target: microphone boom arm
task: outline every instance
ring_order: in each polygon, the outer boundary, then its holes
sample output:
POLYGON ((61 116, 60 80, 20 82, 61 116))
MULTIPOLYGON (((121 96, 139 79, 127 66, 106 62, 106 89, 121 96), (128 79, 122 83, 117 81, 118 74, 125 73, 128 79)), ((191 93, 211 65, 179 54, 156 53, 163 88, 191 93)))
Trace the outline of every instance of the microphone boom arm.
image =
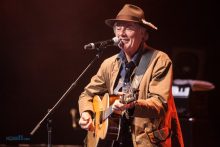
MULTIPOLYGON (((30 133, 30 135, 34 135, 34 133, 38 130, 41 125, 45 120, 46 118, 47 120, 48 116, 50 116, 58 107, 63 101, 73 88, 75 88, 78 82, 86 72, 93 64, 94 62, 95 64, 95 61, 99 59, 102 53, 101 49, 96 55, 95 57, 87 66, 78 77, 71 85, 61 97, 50 110, 49 108, 48 111, 46 114, 34 128, 30 133)), ((52 145, 47 145, 50 146, 52 145)))

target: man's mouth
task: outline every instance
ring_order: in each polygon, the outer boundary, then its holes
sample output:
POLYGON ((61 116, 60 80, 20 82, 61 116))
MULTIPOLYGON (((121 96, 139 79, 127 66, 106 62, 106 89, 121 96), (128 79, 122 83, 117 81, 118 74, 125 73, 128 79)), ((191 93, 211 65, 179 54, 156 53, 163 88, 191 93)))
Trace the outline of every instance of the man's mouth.
POLYGON ((129 39, 121 39, 121 43, 122 42, 125 44, 129 42, 129 39))

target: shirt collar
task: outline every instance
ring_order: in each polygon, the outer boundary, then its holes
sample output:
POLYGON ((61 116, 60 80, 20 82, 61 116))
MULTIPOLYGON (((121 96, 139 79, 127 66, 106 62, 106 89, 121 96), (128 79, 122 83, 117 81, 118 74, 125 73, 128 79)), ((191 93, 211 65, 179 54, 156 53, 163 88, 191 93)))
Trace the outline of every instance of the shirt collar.
MULTIPOLYGON (((134 66, 138 66, 140 59, 140 58, 142 54, 142 49, 138 49, 138 50, 132 58, 131 61, 132 62, 136 65, 134 66)), ((118 55, 117 58, 121 60, 122 62, 126 64, 127 63, 129 62, 127 60, 125 54, 123 50, 121 50, 118 55)))

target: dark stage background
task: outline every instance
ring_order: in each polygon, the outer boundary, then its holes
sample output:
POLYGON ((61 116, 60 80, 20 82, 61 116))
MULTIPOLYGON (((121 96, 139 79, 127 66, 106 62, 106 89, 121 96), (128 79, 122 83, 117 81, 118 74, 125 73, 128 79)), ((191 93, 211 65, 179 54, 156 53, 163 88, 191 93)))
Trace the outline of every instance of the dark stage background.
MULTIPOLYGON (((109 1, 99 0, 88 1, 82 0, 78 1, 70 0, 0 0, 0 51, 0 110, 1 114, 0 125, 0 144, 8 144, 15 145, 19 143, 32 144, 47 144, 47 134, 46 123, 43 123, 33 136, 28 136, 31 131, 47 112, 59 99, 71 84, 95 56, 95 52, 87 52, 83 50, 83 46, 88 43, 113 38, 113 30, 104 24, 104 20, 110 18, 114 18, 125 3, 133 3, 143 8, 148 19, 160 28, 159 30, 150 34, 149 44, 169 54, 174 63, 174 78, 201 80, 212 82, 216 86, 215 90, 209 91, 196 92, 190 102, 190 113, 196 118, 194 123, 187 121, 186 116, 180 117, 184 132, 186 146, 215 146, 219 137, 219 112, 218 103, 219 67, 218 44, 219 38, 217 21, 218 17, 217 8, 217 4, 211 0, 187 0, 183 1, 169 0, 138 0, 134 1, 118 0, 113 0, 109 1)), ((84 76, 79 82, 77 86, 71 91, 60 106, 50 118, 53 120, 52 125, 52 144, 77 145, 82 145, 85 132, 78 127, 72 128, 72 117, 70 111, 72 108, 78 110, 78 97, 84 86, 88 83, 90 78, 96 71, 103 59, 110 56, 119 51, 119 49, 106 48, 102 57, 84 76)), ((79 116, 77 111, 76 122, 79 116)))

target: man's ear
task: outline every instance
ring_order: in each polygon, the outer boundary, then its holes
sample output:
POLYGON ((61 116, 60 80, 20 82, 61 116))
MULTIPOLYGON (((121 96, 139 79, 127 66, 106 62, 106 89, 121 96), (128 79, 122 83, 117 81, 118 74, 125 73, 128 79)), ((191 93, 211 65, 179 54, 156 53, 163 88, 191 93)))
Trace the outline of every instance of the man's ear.
POLYGON ((144 41, 147 41, 149 37, 149 34, 146 30, 144 36, 144 41))
POLYGON ((146 29, 142 29, 143 41, 147 41, 149 37, 149 34, 146 29))

